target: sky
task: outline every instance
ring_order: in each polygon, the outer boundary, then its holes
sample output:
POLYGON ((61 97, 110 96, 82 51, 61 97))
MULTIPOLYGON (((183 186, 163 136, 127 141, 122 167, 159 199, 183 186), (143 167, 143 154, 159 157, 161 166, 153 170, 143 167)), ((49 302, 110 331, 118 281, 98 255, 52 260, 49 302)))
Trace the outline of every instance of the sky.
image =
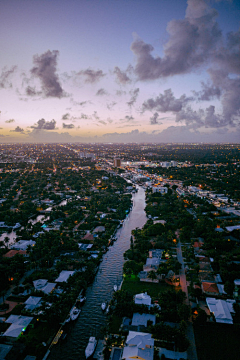
POLYGON ((21 142, 103 142, 144 143, 189 142, 240 143, 240 0, 10 0, 0 0, 0 143, 21 142))

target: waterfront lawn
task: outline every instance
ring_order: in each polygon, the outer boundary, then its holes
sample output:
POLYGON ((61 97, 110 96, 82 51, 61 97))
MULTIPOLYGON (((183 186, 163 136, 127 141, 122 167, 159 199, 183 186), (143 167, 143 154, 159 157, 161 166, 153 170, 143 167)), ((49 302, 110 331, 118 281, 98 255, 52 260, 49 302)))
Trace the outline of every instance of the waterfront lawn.
POLYGON ((155 283, 141 282, 139 278, 136 276, 132 275, 131 277, 127 276, 128 277, 124 277, 124 279, 121 290, 126 290, 133 295, 145 292, 153 298, 157 298, 159 293, 168 290, 174 287, 165 283, 166 282, 160 283, 155 283))
POLYGON ((239 349, 240 327, 236 325, 223 324, 213 323, 208 323, 204 326, 194 326, 194 330, 196 345, 197 350, 198 360, 204 360, 208 359, 215 360, 239 359, 239 349))

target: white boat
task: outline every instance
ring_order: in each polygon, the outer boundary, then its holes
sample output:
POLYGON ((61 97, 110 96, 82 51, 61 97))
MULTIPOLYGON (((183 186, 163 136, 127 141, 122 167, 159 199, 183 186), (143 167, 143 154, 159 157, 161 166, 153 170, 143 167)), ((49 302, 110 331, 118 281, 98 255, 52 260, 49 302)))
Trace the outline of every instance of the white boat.
POLYGON ((110 306, 109 304, 106 310, 106 314, 108 314, 110 310, 110 306))
POLYGON ((115 284, 113 287, 114 291, 117 291, 118 290, 118 286, 115 284))
POLYGON ((86 359, 90 357, 94 352, 97 344, 97 341, 95 337, 90 337, 89 340, 88 344, 85 350, 85 355, 86 359))
POLYGON ((101 305, 101 309, 104 311, 106 308, 106 303, 104 301, 101 305))
POLYGON ((83 297, 81 294, 78 298, 78 299, 81 304, 85 302, 84 301, 86 300, 86 297, 83 297))
POLYGON ((81 309, 78 309, 78 308, 74 306, 71 310, 70 313, 70 317, 72 321, 76 320, 79 315, 81 311, 81 309))

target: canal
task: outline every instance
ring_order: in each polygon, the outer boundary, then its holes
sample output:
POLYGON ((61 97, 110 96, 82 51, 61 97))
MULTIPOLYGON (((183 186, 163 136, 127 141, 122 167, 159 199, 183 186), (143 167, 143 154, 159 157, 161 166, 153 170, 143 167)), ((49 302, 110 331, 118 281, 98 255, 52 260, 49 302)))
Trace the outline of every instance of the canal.
POLYGON ((139 187, 139 191, 133 195, 133 206, 131 211, 125 220, 122 227, 118 231, 116 235, 117 239, 112 246, 110 246, 109 251, 104 255, 103 260, 100 264, 98 272, 92 285, 88 287, 86 294, 87 300, 82 308, 82 312, 70 331, 65 341, 52 347, 51 352, 48 359, 53 360, 81 360, 85 359, 84 351, 90 336, 95 336, 99 338, 103 337, 101 330, 106 324, 106 315, 102 312, 101 307, 102 302, 110 301, 113 293, 113 287, 116 283, 119 286, 122 280, 122 272, 124 261, 123 254, 130 246, 130 241, 131 231, 137 227, 141 228, 146 223, 147 219, 144 209, 145 207, 145 192, 143 188, 139 187))

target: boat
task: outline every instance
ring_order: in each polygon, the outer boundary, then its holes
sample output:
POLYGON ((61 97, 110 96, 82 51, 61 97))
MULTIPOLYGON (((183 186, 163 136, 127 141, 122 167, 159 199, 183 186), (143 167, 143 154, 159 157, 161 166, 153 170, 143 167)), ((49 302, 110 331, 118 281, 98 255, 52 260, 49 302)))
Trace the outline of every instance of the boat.
POLYGON ((101 309, 104 311, 106 308, 106 302, 103 302, 101 305, 101 309))
POLYGON ((81 309, 79 309, 75 306, 71 309, 70 313, 70 317, 72 321, 76 320, 79 315, 81 311, 81 309))
POLYGON ((97 341, 95 337, 90 337, 89 340, 88 344, 85 350, 85 355, 86 359, 90 357, 94 352, 97 345, 97 341))
POLYGON ((81 294, 78 298, 78 301, 82 304, 85 302, 86 298, 87 297, 83 297, 81 294))
POLYGON ((106 310, 106 314, 108 314, 110 310, 110 306, 109 304, 106 310))
POLYGON ((66 319, 64 323, 64 324, 70 322, 71 319, 70 314, 66 319))
POLYGON ((118 290, 118 286, 115 284, 113 287, 114 291, 116 292, 118 290))

